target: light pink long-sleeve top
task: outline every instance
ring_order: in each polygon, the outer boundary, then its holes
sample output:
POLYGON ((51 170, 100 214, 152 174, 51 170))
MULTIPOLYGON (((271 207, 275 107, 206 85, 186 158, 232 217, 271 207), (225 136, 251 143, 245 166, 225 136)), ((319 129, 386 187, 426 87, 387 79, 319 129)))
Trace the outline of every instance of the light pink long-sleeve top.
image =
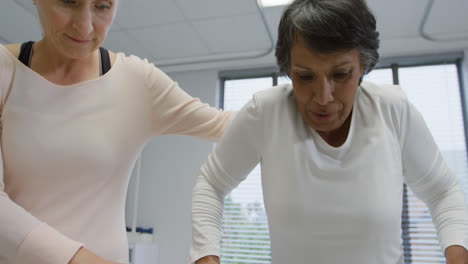
POLYGON ((108 73, 96 79, 68 86, 55 85, 22 64, 0 44, 0 88, 3 111, 3 126, 1 146, 0 179, 0 263, 41 264, 66 264, 82 246, 109 260, 128 263, 128 250, 124 216, 125 198, 128 183, 135 160, 145 143, 154 136, 165 134, 189 135, 209 139, 218 139, 232 118, 232 113, 219 111, 186 94, 178 85, 156 67, 145 60, 119 53, 113 66, 108 73), (11 84, 11 92, 5 105, 6 93, 11 84))

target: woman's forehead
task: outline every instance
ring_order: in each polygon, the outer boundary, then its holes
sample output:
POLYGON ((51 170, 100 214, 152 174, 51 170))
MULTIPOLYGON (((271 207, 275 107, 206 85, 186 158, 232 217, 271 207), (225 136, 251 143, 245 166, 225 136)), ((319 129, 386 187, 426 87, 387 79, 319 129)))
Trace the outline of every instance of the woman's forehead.
POLYGON ((322 59, 331 59, 350 58, 354 57, 359 54, 359 50, 356 48, 345 49, 341 49, 326 51, 320 51, 316 49, 311 48, 309 44, 302 38, 297 38, 293 45, 291 49, 291 56, 297 55, 299 58, 304 56, 309 57, 314 57, 322 59))
POLYGON ((293 47, 291 54, 291 70, 304 71, 326 71, 359 64, 360 60, 359 53, 357 49, 327 53, 320 52, 308 49, 307 47, 301 45, 293 47))
MULTIPOLYGON (((82 3, 91 2, 89 3, 96 2, 107 2, 116 4, 120 1, 118 0, 75 0, 75 2, 82 3)), ((50 3, 58 0, 36 0, 33 2, 50 3)))

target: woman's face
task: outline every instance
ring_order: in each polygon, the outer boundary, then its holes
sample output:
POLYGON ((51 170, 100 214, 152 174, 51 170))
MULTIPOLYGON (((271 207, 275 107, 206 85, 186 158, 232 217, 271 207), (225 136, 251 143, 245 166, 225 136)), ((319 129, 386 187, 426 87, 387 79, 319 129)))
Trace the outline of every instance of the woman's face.
POLYGON ((298 36, 291 51, 291 65, 290 74, 297 103, 298 109, 306 123, 322 135, 330 135, 330 133, 339 132, 352 110, 353 105, 360 77, 364 74, 365 66, 361 64, 359 51, 354 49, 329 53, 322 53, 309 49, 304 39, 300 36, 298 36))
POLYGON ((113 21, 116 12, 117 4, 117 0, 34 0, 37 7, 39 17, 44 33, 44 40, 49 44, 57 51, 69 57, 77 58, 81 58, 89 55, 101 46, 113 21))

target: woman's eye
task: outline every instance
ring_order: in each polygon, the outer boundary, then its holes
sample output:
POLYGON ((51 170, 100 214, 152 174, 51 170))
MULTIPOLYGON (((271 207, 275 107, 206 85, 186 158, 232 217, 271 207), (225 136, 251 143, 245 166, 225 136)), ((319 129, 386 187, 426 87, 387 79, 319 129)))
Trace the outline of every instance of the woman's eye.
POLYGON ((110 1, 96 1, 95 6, 95 8, 100 10, 111 9, 111 5, 110 1))
POLYGON ((348 76, 348 72, 339 72, 341 73, 336 73, 334 74, 334 78, 337 80, 343 80, 347 78, 348 76))
POLYGON ((72 4, 76 3, 76 0, 61 0, 62 2, 68 4, 72 4))
POLYGON ((299 77, 298 75, 299 79, 304 80, 312 80, 313 78, 313 76, 311 75, 299 75, 299 77))
POLYGON ((96 5, 96 8, 102 10, 109 9, 112 7, 109 5, 96 5))

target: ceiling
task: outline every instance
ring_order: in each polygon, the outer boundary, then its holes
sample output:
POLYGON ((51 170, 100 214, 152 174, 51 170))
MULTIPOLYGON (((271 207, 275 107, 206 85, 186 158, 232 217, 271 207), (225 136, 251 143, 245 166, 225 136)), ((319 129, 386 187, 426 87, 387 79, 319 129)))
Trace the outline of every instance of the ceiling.
MULTIPOLYGON (((120 0, 118 14, 104 45, 111 50, 134 54, 153 62, 161 67, 174 70, 182 69, 247 67, 253 65, 274 65, 273 53, 277 27, 283 7, 259 8, 255 0, 120 0)), ((381 35, 381 55, 387 57, 454 52, 468 49, 468 24, 465 19, 468 8, 468 0, 452 0, 448 1, 436 0, 367 0, 377 19, 378 29, 381 35)), ((13 43, 40 39, 41 33, 32 0, 1 0, 0 5, 0 43, 13 43)))

